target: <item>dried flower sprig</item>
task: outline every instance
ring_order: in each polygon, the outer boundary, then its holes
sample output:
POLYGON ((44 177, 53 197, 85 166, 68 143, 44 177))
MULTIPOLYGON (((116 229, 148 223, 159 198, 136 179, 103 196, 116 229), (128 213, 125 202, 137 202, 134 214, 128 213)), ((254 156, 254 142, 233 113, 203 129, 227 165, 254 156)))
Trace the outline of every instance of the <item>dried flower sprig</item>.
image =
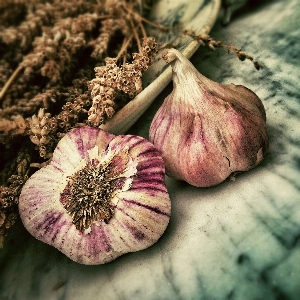
POLYGON ((126 21, 124 19, 120 18, 121 19, 107 19, 102 21, 102 25, 100 31, 100 35, 94 40, 90 43, 90 44, 94 46, 94 50, 91 55, 93 57, 99 60, 103 58, 107 53, 108 47, 111 40, 114 34, 119 30, 121 30, 122 34, 127 37, 128 33, 129 32, 125 32, 129 29, 126 25, 126 21))
POLYGON ((15 135, 23 134, 25 132, 27 125, 25 119, 20 115, 13 115, 9 121, 9 119, 1 118, 0 116, 0 142, 4 144, 6 142, 5 137, 11 137, 15 135))
POLYGON ((60 112, 56 115, 51 116, 50 112, 46 114, 43 108, 40 109, 37 115, 33 115, 31 119, 29 119, 29 124, 30 128, 29 133, 30 140, 38 147, 40 156, 47 159, 52 157, 52 153, 61 137, 71 129, 81 125, 87 118, 87 108, 91 105, 90 92, 87 88, 87 82, 89 78, 87 74, 83 73, 81 78, 75 79, 72 86, 60 91, 56 90, 56 97, 65 98, 65 103, 62 107, 60 112))
POLYGON ((41 33, 43 26, 52 26, 56 20, 69 17, 87 12, 92 9, 92 4, 88 1, 60 1, 56 0, 51 3, 48 2, 44 3, 25 3, 20 3, 15 7, 20 7, 20 9, 23 13, 26 12, 24 21, 20 23, 17 27, 9 26, 0 32, 0 39, 7 46, 11 45, 23 51, 25 51, 29 49, 35 37, 41 33))
MULTIPOLYGON (((246 60, 250 60, 253 64, 256 69, 259 70, 264 67, 259 61, 254 60, 253 56, 250 55, 233 45, 228 45, 222 42, 223 41, 218 41, 213 38, 207 33, 202 33, 198 34, 193 30, 187 29, 183 29, 179 27, 168 27, 161 24, 157 24, 141 16, 139 18, 152 27, 157 28, 162 31, 170 33, 171 32, 181 34, 185 36, 189 36, 195 40, 199 42, 200 45, 208 47, 213 51, 217 48, 223 48, 230 52, 234 52, 238 58, 242 61, 246 60)), ((173 45, 164 45, 164 47, 169 47, 173 45)))
POLYGON ((264 66, 259 62, 255 60, 254 60, 253 56, 250 55, 241 50, 234 46, 225 44, 221 41, 217 41, 213 39, 213 38, 206 34, 203 34, 197 35, 192 31, 187 31, 186 33, 190 36, 197 40, 200 44, 204 46, 208 46, 213 51, 217 48, 223 48, 227 50, 229 54, 229 52, 234 52, 238 58, 242 61, 249 60, 253 63, 254 67, 258 70, 260 70, 264 66))
POLYGON ((5 101, 3 104, 4 109, 0 110, 0 117, 6 117, 15 115, 20 114, 24 116, 30 116, 36 112, 39 107, 49 108, 50 103, 54 103, 57 96, 58 90, 54 87, 41 92, 39 92, 37 86, 33 86, 31 92, 26 92, 23 94, 24 98, 21 98, 17 103, 10 106, 7 105, 9 98, 6 97, 5 101))
POLYGON ((148 67, 151 63, 157 52, 157 45, 154 39, 150 37, 148 38, 144 38, 141 51, 138 53, 133 53, 133 60, 131 64, 127 63, 124 64, 120 67, 117 66, 117 58, 107 58, 105 66, 95 68, 96 74, 96 78, 95 78, 89 82, 89 87, 93 101, 92 107, 89 110, 89 116, 88 121, 90 125, 97 126, 103 123, 115 113, 116 106, 115 99, 120 96, 122 92, 127 94, 131 98, 135 97, 142 89, 142 72, 148 69, 148 67))
POLYGON ((81 15, 77 18, 69 18, 60 20, 49 32, 44 32, 43 36, 36 38, 33 44, 34 48, 33 52, 26 56, 21 64, 25 69, 24 73, 27 75, 33 72, 39 73, 43 76, 48 77, 53 83, 61 79, 61 75, 69 71, 70 63, 72 66, 72 58, 74 59, 75 55, 86 43, 85 35, 89 32, 92 31, 95 26, 97 19, 97 15, 95 14, 86 13, 86 14, 81 15))
POLYGON ((28 150, 28 147, 21 148, 16 157, 12 162, 6 164, 4 168, 4 172, 1 172, 0 199, 0 248, 3 248, 4 237, 7 233, 7 231, 15 222, 18 216, 16 208, 21 190, 24 184, 28 178, 29 165, 31 160, 31 156, 28 150), (1 178, 6 174, 6 178, 1 178), (7 182, 3 185, 3 181, 7 182))

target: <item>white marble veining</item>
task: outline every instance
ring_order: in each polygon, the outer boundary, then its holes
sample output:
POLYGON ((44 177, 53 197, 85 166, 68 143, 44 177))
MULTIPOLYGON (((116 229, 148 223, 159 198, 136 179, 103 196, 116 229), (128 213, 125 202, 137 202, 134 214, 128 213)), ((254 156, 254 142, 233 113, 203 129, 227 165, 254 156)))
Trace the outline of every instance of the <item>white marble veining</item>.
MULTIPOLYGON (((203 74, 218 82, 242 84, 253 90, 262 99, 266 109, 270 140, 270 149, 263 163, 251 171, 237 176, 235 181, 228 180, 214 188, 196 188, 168 178, 167 182, 172 202, 172 217, 166 232, 156 244, 146 250, 125 255, 106 265, 86 266, 74 263, 55 249, 32 238, 19 225, 15 229, 15 238, 7 253, 2 254, 0 265, 0 300, 43 299, 77 300, 112 299, 246 299, 299 299, 300 295, 300 98, 300 42, 300 4, 298 0, 280 1, 255 1, 256 6, 249 6, 234 15, 232 22, 226 27, 217 24, 211 33, 213 37, 240 47, 265 65, 264 69, 256 71, 250 62, 241 62, 232 54, 228 54, 222 49, 213 52, 200 47, 191 60, 203 74)), ((148 127, 155 111, 163 99, 171 90, 170 84, 141 120, 131 129, 131 133, 147 136, 148 127)))

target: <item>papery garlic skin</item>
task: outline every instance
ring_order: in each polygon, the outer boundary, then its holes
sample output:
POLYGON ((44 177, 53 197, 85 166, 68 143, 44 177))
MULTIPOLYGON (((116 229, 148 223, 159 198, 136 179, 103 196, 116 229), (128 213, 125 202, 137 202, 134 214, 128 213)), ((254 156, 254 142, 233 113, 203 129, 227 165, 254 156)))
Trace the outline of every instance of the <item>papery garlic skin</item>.
MULTIPOLYGON (((106 263, 125 253, 144 249, 155 243, 164 232, 169 222, 171 206, 168 192, 165 183, 165 171, 163 161, 158 151, 146 140, 138 136, 128 135, 115 136, 100 129, 88 127, 81 127, 73 130, 63 137, 55 149, 51 163, 33 174, 23 187, 19 201, 19 210, 22 221, 27 230, 36 238, 55 247, 76 262, 89 265, 106 263), (110 204, 113 212, 107 219, 100 217, 98 221, 93 217, 90 223, 86 222, 86 226, 72 217, 71 209, 67 210, 65 205, 71 195, 65 192, 70 179, 91 162, 95 165, 102 162, 104 166, 112 164, 107 173, 110 178, 116 178, 110 204)), ((87 216, 91 216, 91 212, 84 212, 87 216)), ((88 188, 84 186, 80 193, 88 188)))
POLYGON ((175 49, 169 49, 164 52, 164 59, 172 64, 174 89, 166 98, 154 117, 150 128, 149 139, 161 153, 165 163, 167 175, 187 182, 192 185, 199 187, 209 187, 219 184, 233 173, 249 170, 257 165, 263 160, 268 148, 268 139, 265 109, 260 99, 250 90, 243 86, 231 84, 225 85, 214 82, 199 73, 188 59, 175 49))

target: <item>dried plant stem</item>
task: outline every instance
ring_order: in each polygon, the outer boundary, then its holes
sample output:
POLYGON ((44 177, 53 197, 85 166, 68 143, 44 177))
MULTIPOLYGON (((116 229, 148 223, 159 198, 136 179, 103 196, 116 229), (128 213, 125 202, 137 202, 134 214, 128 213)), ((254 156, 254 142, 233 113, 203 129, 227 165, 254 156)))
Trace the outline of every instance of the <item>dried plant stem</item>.
POLYGON ((128 7, 124 7, 124 9, 135 17, 135 19, 139 20, 149 25, 162 31, 168 32, 175 31, 191 37, 200 43, 200 45, 207 46, 212 50, 215 50, 215 48, 226 48, 229 54, 230 51, 234 52, 241 61, 250 60, 254 65, 257 70, 263 68, 263 65, 257 61, 255 61, 253 57, 247 54, 241 50, 232 45, 228 45, 223 43, 219 41, 214 40, 213 38, 206 34, 197 34, 192 30, 183 30, 179 28, 173 27, 167 27, 160 24, 155 23, 147 19, 133 11, 128 7))
POLYGON ((140 52, 142 51, 142 48, 139 36, 138 35, 137 31, 134 25, 132 20, 130 18, 130 21, 133 32, 134 37, 137 43, 139 53, 140 52))
POLYGON ((247 54, 240 49, 232 45, 227 45, 220 41, 217 41, 210 37, 209 35, 205 34, 196 35, 193 31, 183 31, 183 33, 188 35, 197 40, 200 44, 204 46, 208 46, 213 51, 217 48, 222 48, 227 49, 228 53, 231 51, 235 53, 238 58, 242 61, 246 60, 246 59, 251 61, 254 65, 257 70, 259 70, 264 67, 263 66, 262 64, 257 61, 255 61, 253 57, 247 54))
POLYGON ((147 36, 146 30, 145 29, 142 23, 143 22, 139 22, 139 27, 141 30, 143 37, 146 38, 147 36))
POLYGON ((136 12, 130 9, 129 7, 123 6, 124 10, 125 10, 134 17, 134 18, 139 24, 142 31, 143 36, 146 37, 147 35, 144 27, 142 23, 143 22, 151 26, 159 29, 163 31, 170 31, 174 30, 174 27, 166 27, 160 24, 156 23, 153 22, 145 18, 136 12))
POLYGON ((125 39, 124 40, 121 48, 116 58, 116 60, 119 60, 124 53, 128 47, 128 46, 132 39, 134 35, 133 33, 131 36, 125 39))
POLYGON ((171 31, 175 30, 175 27, 167 27, 161 24, 155 23, 147 19, 133 11, 126 7, 124 7, 127 12, 133 15, 134 15, 135 18, 139 20, 139 23, 142 23, 143 22, 151 26, 159 29, 163 31, 171 31))
POLYGON ((100 15, 102 16, 97 16, 97 20, 103 20, 107 19, 112 18, 112 15, 100 15))
POLYGON ((0 101, 2 100, 5 94, 11 85, 18 75, 19 73, 23 68, 20 64, 15 71, 13 73, 9 79, 5 84, 2 89, 0 93, 0 101))

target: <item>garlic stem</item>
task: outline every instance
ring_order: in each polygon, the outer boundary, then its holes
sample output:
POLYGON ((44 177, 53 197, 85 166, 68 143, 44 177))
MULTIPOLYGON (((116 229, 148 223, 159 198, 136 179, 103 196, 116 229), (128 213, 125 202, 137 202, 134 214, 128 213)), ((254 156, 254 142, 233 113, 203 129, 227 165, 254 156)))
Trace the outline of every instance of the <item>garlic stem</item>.
POLYGON ((5 94, 9 88, 20 72, 23 68, 20 64, 18 67, 13 73, 0 92, 0 101, 2 100, 5 94))

